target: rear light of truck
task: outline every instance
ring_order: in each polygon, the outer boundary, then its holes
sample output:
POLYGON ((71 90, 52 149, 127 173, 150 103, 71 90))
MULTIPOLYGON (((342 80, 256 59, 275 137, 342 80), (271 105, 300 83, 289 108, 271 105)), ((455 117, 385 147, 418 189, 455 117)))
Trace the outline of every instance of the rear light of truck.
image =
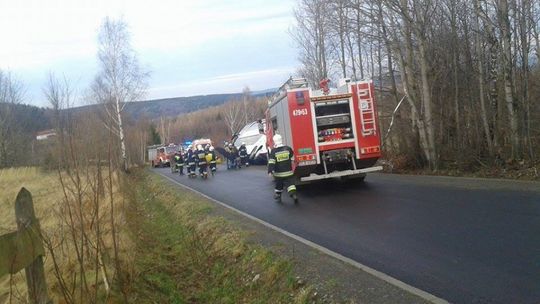
POLYGON ((361 154, 367 154, 380 152, 380 146, 372 146, 370 147, 361 148, 360 150, 361 154))
POLYGON ((314 153, 309 155, 300 155, 295 158, 299 161, 303 161, 314 160, 316 158, 314 153))

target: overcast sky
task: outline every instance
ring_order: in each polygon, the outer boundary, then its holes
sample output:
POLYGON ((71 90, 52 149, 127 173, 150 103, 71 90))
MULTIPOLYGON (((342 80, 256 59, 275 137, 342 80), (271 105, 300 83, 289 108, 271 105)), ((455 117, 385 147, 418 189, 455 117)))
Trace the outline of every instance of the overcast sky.
POLYGON ((137 53, 141 64, 151 71, 149 99, 204 94, 240 92, 245 85, 255 91, 279 86, 288 77, 294 73, 298 64, 295 48, 288 32, 293 23, 292 12, 295 0, 162 0, 158 1, 138 0, 123 1, 119 0, 0 0, 0 69, 10 71, 26 85, 26 103, 42 106, 46 105, 41 91, 47 75, 51 70, 58 75, 64 74, 80 93, 87 88, 97 70, 97 32, 104 17, 122 18, 128 23, 132 37, 132 44, 137 53))

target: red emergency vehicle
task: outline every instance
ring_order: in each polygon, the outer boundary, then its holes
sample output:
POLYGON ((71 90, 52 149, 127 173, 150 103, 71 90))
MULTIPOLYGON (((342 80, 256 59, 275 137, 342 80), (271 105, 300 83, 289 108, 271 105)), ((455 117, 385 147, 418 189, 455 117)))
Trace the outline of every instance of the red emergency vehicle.
POLYGON ((180 150, 180 146, 173 143, 172 143, 167 146, 161 146, 157 147, 155 155, 153 157, 152 162, 152 166, 155 167, 159 167, 170 166, 171 164, 171 160, 176 152, 180 150))
POLYGON ((363 179, 367 173, 382 170, 381 166, 374 167, 377 160, 381 155, 381 145, 373 82, 369 81, 361 81, 353 82, 348 79, 340 80, 339 86, 335 89, 330 89, 326 86, 327 82, 321 81, 322 89, 312 90, 304 78, 290 78, 274 95, 269 102, 269 106, 266 113, 266 135, 268 148, 273 147, 273 134, 280 134, 283 139, 283 143, 291 147, 295 154, 295 175, 300 182, 308 182, 322 179, 338 177, 346 178, 350 177, 363 179))

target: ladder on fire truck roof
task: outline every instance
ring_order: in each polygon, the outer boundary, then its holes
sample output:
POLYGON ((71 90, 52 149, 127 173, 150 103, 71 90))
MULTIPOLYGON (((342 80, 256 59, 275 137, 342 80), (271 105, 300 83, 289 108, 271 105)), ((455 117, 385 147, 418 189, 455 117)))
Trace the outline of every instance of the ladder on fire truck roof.
POLYGON ((304 78, 296 78, 290 77, 287 81, 283 86, 287 86, 287 89, 294 89, 308 86, 308 83, 306 79, 304 78))
POLYGON ((301 88, 306 88, 308 87, 308 83, 306 79, 304 78, 294 78, 291 76, 274 94, 269 100, 269 104, 272 104, 274 101, 279 100, 285 96, 286 96, 287 90, 301 88))
POLYGON ((373 98, 369 85, 367 89, 360 89, 359 83, 356 84, 356 90, 357 96, 360 108, 360 116, 362 136, 367 136, 376 134, 377 128, 375 121, 375 111, 373 105, 373 98))

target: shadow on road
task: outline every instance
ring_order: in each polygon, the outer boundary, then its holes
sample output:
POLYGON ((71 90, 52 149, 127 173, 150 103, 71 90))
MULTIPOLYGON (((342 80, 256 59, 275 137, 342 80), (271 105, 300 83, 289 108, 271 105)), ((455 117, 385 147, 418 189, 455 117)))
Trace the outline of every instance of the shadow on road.
POLYGON ((330 180, 323 180, 304 185, 301 185, 297 187, 301 196, 313 198, 324 198, 332 200, 332 198, 338 198, 344 195, 353 193, 360 196, 360 197, 375 190, 375 188, 368 181, 350 180, 345 181, 337 179, 332 179, 330 180))

